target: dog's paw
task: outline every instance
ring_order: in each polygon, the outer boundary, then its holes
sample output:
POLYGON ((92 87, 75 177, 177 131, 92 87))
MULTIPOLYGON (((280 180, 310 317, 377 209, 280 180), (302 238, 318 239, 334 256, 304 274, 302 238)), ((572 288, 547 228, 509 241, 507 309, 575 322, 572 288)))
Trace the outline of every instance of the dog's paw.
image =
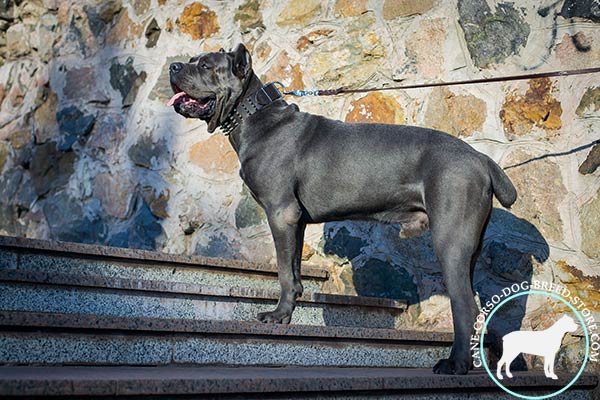
POLYGON ((453 359, 442 359, 433 367, 433 372, 437 374, 448 375, 463 375, 467 374, 471 366, 469 362, 458 362, 453 359))
POLYGON ((301 297, 304 291, 304 288, 301 282, 299 281, 294 284, 294 292, 295 298, 301 297))
POLYGON ((291 313, 275 309, 277 310, 270 312, 262 312, 257 314, 257 319, 261 322, 266 323, 289 324, 291 321, 291 313))

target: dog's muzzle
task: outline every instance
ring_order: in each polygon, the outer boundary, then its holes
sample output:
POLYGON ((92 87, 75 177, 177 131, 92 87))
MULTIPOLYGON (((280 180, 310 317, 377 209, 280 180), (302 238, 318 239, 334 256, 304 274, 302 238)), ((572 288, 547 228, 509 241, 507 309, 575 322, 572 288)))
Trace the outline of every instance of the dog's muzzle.
POLYGON ((195 97, 191 96, 183 90, 175 83, 176 81, 175 76, 181 72, 183 68, 183 63, 174 63, 170 65, 170 82, 174 94, 166 105, 173 106, 176 112, 189 118, 209 119, 215 110, 216 98, 215 94, 201 97, 195 97))

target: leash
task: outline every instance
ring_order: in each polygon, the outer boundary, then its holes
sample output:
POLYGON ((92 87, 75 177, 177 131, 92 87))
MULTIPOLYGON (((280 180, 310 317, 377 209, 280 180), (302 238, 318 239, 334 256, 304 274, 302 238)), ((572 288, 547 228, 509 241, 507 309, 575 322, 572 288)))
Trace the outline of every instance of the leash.
POLYGON ((523 80, 554 77, 559 77, 588 74, 596 73, 600 73, 600 67, 573 70, 553 71, 549 72, 488 78, 446 82, 441 82, 396 86, 375 88, 349 89, 341 87, 336 89, 297 90, 286 91, 285 87, 282 83, 277 81, 272 83, 281 86, 283 94, 297 97, 314 96, 329 96, 352 93, 363 93, 377 91, 402 90, 424 88, 446 86, 451 86, 499 82, 523 80))
MULTIPOLYGON (((517 75, 509 76, 447 82, 441 82, 422 84, 405 85, 376 88, 350 89, 341 87, 336 89, 298 90, 285 91, 285 86, 280 81, 272 82, 271 85, 277 85, 281 87, 283 95, 289 95, 297 97, 314 96, 329 96, 352 93, 361 93, 377 91, 402 90, 435 87, 464 85, 499 82, 513 81, 534 79, 556 77, 561 77, 577 75, 591 74, 600 72, 600 67, 582 69, 555 71, 540 73, 517 75)), ((516 168, 528 163, 549 157, 554 157, 568 155, 588 148, 600 143, 600 139, 588 144, 565 152, 549 154, 533 158, 529 160, 506 167, 504 169, 516 168)))
MULTIPOLYGON (((539 78, 587 74, 600 72, 600 68, 587 68, 589 69, 570 70, 533 74, 521 75, 483 79, 425 84, 410 85, 382 88, 358 89, 348 89, 340 88, 332 90, 298 90, 286 91, 284 85, 277 81, 266 84, 245 99, 229 113, 221 128, 226 137, 243 122, 242 121, 276 101, 282 99, 285 94, 299 97, 310 96, 326 96, 347 93, 357 93, 384 90, 394 90, 457 85, 532 79, 539 78), (279 90, 276 86, 280 86, 283 90, 279 90)), ((550 157, 555 157, 567 155, 584 150, 595 145, 600 144, 600 140, 596 140, 591 143, 563 152, 542 155, 504 168, 504 170, 519 167, 528 163, 550 157)))

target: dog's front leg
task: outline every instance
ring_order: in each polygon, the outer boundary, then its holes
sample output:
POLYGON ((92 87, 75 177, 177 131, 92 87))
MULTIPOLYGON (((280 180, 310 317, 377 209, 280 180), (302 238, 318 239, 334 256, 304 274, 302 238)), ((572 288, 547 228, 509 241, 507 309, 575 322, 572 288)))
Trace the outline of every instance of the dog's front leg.
POLYGON ((296 204, 267 210, 268 219, 276 249, 278 268, 278 275, 281 289, 279 301, 276 309, 270 312, 264 312, 257 315, 258 320, 264 322, 289 324, 296 304, 296 298, 302 294, 303 290, 300 278, 300 266, 305 224, 300 220, 301 210, 296 204))

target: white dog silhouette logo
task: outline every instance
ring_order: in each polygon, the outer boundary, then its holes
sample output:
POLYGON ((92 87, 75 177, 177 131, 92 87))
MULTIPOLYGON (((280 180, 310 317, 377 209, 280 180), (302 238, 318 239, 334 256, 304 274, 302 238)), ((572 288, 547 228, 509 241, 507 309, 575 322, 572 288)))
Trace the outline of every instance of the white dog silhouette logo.
POLYGON ((560 347, 563 337, 566 332, 574 332, 579 327, 571 317, 565 315, 547 329, 540 331, 515 331, 508 334, 503 337, 503 351, 501 359, 498 362, 496 375, 501 381, 503 378, 501 371, 502 366, 506 365, 506 375, 511 379, 513 376, 510 371, 510 365, 515 358, 521 353, 531 354, 544 357, 544 373, 547 378, 558 379, 557 375, 554 372, 554 367, 555 357, 560 347))

